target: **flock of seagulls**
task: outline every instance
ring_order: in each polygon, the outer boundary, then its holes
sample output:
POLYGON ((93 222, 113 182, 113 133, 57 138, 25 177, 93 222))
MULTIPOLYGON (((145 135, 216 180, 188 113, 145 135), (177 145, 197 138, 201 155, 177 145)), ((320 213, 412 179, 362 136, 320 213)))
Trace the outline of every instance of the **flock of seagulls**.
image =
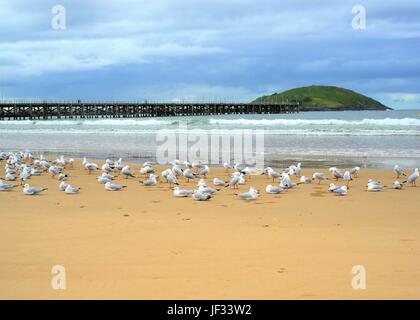
MULTIPOLYGON (((358 177, 361 167, 355 167, 343 173, 338 167, 329 167, 329 176, 323 172, 316 172, 309 176, 302 175, 303 170, 300 162, 278 172, 269 166, 262 170, 255 167, 242 167, 239 163, 231 164, 226 162, 222 165, 229 177, 226 181, 217 177, 212 180, 212 186, 207 184, 206 180, 210 172, 209 166, 199 161, 182 163, 178 160, 173 161, 170 168, 164 170, 158 174, 153 162, 145 162, 137 173, 128 165, 124 164, 122 158, 115 161, 107 159, 102 166, 83 158, 82 165, 87 174, 100 173, 96 178, 97 183, 103 185, 105 190, 114 192, 123 190, 126 186, 118 184, 114 181, 118 176, 127 179, 136 178, 145 187, 153 187, 158 185, 160 179, 166 182, 175 197, 189 197, 197 201, 208 201, 224 188, 229 187, 235 189, 252 181, 252 176, 261 175, 266 175, 272 182, 266 186, 265 193, 270 194, 281 194, 302 184, 321 183, 328 180, 332 180, 336 183, 329 183, 328 191, 338 196, 346 196, 349 192, 351 182, 358 177), (195 189, 180 189, 180 181, 198 181, 195 189), (297 178, 299 182, 293 182, 293 177, 297 178), (343 185, 338 185, 339 181, 343 181, 343 185)), ((31 152, 0 152, 0 162, 4 161, 5 177, 0 179, 0 191, 10 191, 19 186, 10 182, 19 181, 24 195, 36 195, 48 190, 46 188, 31 186, 28 182, 32 176, 39 176, 47 173, 58 182, 58 190, 70 195, 79 194, 81 188, 68 183, 69 174, 67 169, 74 166, 74 158, 67 159, 63 156, 51 161, 42 155, 35 157, 31 152)), ((389 188, 401 190, 405 184, 416 186, 416 182, 419 177, 419 171, 417 167, 408 177, 402 168, 396 165, 393 170, 397 178, 389 188), (400 181, 403 177, 405 181, 400 181)), ((247 192, 234 194, 241 200, 256 200, 260 195, 260 191, 251 186, 247 192)), ((379 192, 389 187, 380 182, 369 179, 365 190, 372 192, 379 192)))

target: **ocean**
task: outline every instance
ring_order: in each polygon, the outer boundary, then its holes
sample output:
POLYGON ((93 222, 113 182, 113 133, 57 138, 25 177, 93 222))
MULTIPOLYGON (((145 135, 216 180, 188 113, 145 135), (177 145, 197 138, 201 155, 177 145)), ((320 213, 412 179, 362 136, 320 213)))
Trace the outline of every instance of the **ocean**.
POLYGON ((305 112, 297 114, 204 116, 188 117, 109 119, 25 120, 17 121, 0 121, 0 151, 29 151, 48 154, 63 154, 67 156, 101 159, 122 157, 127 161, 141 162, 147 160, 154 160, 159 143, 156 139, 157 134, 163 130, 176 134, 184 131, 179 126, 180 121, 187 124, 189 130, 198 129, 208 133, 215 129, 234 130, 257 130, 259 135, 263 129, 264 139, 264 157, 266 165, 283 166, 295 162, 301 162, 307 166, 325 167, 334 164, 343 166, 360 165, 366 167, 391 167, 396 163, 406 167, 420 167, 420 110, 399 111, 354 111, 332 112, 305 112))

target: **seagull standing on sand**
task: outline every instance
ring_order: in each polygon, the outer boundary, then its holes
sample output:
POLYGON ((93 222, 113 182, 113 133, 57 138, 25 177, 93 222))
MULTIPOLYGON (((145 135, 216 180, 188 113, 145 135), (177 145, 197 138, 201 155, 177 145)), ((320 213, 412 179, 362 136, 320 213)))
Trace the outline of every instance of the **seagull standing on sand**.
POLYGON ((272 182, 274 182, 275 179, 278 179, 282 177, 283 176, 279 173, 273 170, 273 169, 269 167, 265 170, 267 171, 267 175, 272 178, 272 182))
POLYGON ((242 175, 238 172, 235 172, 232 177, 228 184, 227 183, 226 187, 231 186, 234 188, 238 188, 238 184, 240 180, 241 176, 242 175))
POLYGON ((132 169, 128 166, 125 166, 121 171, 122 175, 123 174, 127 180, 128 177, 135 177, 131 170, 132 169))
POLYGON ((412 186, 416 187, 416 181, 419 177, 419 170, 420 169, 416 168, 413 173, 414 174, 412 174, 408 177, 406 181, 402 182, 404 183, 408 183, 407 182, 411 184, 412 186))
POLYGON ((172 188, 172 186, 176 185, 179 186, 179 183, 176 177, 176 176, 171 173, 170 174, 166 176, 166 178, 169 183, 169 187, 172 188))
POLYGON ((99 170, 99 168, 97 164, 93 163, 86 162, 88 163, 85 163, 84 168, 89 171, 88 172, 90 175, 92 171, 99 170))
POLYGON ((344 177, 343 175, 338 168, 334 167, 333 167, 329 169, 330 171, 333 175, 336 180, 341 179, 345 178, 344 177))
MULTIPOLYGON (((349 184, 351 180, 352 182, 353 178, 349 171, 346 171, 343 176, 343 178, 346 182, 347 180, 347 189, 349 186, 349 184)), ((347 190, 346 191, 347 193, 347 190)))
POLYGON ((195 173, 190 169, 186 169, 183 173, 183 175, 187 180, 188 183, 189 181, 190 180, 194 180, 196 177, 195 173))
POLYGON ((357 167, 353 167, 350 171, 351 172, 349 173, 355 177, 357 177, 359 172, 360 172, 360 167, 356 166, 357 167))
POLYGON ((396 177, 397 179, 401 177, 402 176, 406 176, 406 174, 405 174, 403 169, 398 166, 400 165, 395 165, 394 168, 394 172, 395 172, 397 176, 396 177))
POLYGON ((208 165, 205 165, 204 168, 203 168, 199 171, 199 175, 202 176, 206 177, 210 170, 209 169, 208 165))
POLYGON ((329 180, 327 176, 323 173, 319 172, 315 172, 313 175, 312 180, 318 180, 318 184, 320 184, 322 180, 329 180))

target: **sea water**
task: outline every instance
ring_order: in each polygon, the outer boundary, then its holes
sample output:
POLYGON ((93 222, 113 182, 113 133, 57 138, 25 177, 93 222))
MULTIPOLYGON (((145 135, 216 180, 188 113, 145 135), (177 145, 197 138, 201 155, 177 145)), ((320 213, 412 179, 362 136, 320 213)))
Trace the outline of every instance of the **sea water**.
POLYGON ((360 165, 367 167, 389 167, 397 163, 409 167, 420 167, 420 110, 399 111, 354 111, 332 112, 305 112, 296 114, 260 115, 237 115, 147 118, 39 120, 0 121, 0 151, 27 151, 70 155, 74 157, 85 156, 98 159, 123 157, 127 161, 135 161, 154 160, 159 143, 155 140, 157 133, 164 129, 175 134, 179 133, 180 120, 189 130, 200 129, 210 133, 212 129, 238 129, 263 130, 264 138, 264 155, 266 164, 283 166, 298 161, 310 166, 326 166, 337 164, 345 166, 360 165))

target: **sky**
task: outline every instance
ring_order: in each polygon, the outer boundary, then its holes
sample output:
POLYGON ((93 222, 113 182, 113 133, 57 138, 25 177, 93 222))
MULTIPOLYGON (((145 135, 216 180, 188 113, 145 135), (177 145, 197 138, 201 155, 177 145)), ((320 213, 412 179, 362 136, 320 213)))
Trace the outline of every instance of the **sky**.
POLYGON ((333 85, 351 89, 376 99, 390 107, 404 109, 420 107, 420 0, 383 1, 375 0, 323 0, 319 1, 279 0, 123 0, 116 1, 96 0, 60 0, 48 1, 0 0, 0 91, 2 99, 70 100, 179 101, 252 101, 256 97, 308 85, 333 85), (365 28, 353 28, 361 25, 360 10, 352 11, 355 5, 362 5, 366 13, 365 28))

